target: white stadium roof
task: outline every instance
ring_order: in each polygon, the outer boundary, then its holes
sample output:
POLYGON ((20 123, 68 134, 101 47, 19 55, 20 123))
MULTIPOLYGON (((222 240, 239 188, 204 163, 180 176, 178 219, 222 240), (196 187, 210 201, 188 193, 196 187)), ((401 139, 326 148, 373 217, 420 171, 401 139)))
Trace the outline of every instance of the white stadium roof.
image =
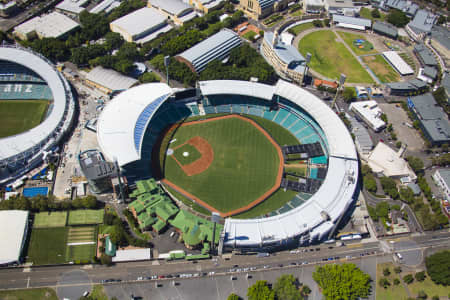
POLYGON ((13 210, 6 210, 4 211, 0 211, 0 265, 12 263, 19 261, 25 236, 25 232, 27 228, 28 219, 29 211, 13 210))
POLYGON ((172 94, 172 89, 167 85, 163 83, 152 83, 140 85, 123 92, 114 98, 104 109, 98 118, 97 127, 97 136, 100 147, 107 158, 112 162, 116 158, 120 166, 140 159, 140 147, 136 148, 136 143, 139 139, 139 146, 147 124, 156 109, 166 98, 172 94), (145 115, 146 109, 150 110, 148 115, 145 115), (141 121, 143 126, 137 127, 141 121), (140 135, 137 135, 138 128, 140 135))
POLYGON ((394 51, 385 51, 387 52, 383 52, 383 55, 394 68, 402 75, 407 75, 414 74, 414 70, 394 51))
POLYGON ((32 148, 46 140, 53 135, 55 129, 61 126, 64 120, 65 114, 68 109, 69 102, 66 98, 66 92, 62 76, 48 62, 34 54, 24 49, 9 47, 0 47, 0 59, 10 61, 25 66, 40 75, 46 81, 52 92, 53 96, 53 107, 49 116, 39 125, 23 133, 16 135, 0 139, 0 161, 12 157, 32 148))

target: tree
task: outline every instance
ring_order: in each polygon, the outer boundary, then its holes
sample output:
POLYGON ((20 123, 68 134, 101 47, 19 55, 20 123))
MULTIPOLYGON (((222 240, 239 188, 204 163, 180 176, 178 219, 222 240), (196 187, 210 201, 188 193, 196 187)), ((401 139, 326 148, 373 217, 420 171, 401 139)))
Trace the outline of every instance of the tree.
POLYGON ((424 163, 423 162, 420 158, 412 156, 408 156, 407 159, 408 163, 415 173, 418 173, 422 171, 424 167, 424 163))
POLYGON ((277 299, 282 300, 301 300, 302 298, 300 293, 297 287, 297 281, 295 277, 294 279, 294 276, 290 274, 287 274, 280 276, 275 283, 273 287, 274 292, 277 299))
POLYGON ((401 148, 402 144, 402 142, 401 141, 397 141, 396 144, 396 148, 401 148))
POLYGON ((386 114, 384 113, 383 112, 380 116, 380 117, 382 120, 383 121, 386 123, 388 123, 388 119, 386 114))
POLYGON ((313 23, 314 27, 323 27, 323 22, 320 20, 315 20, 311 23, 313 23))
POLYGON ((271 290, 267 283, 267 281, 263 280, 257 280, 256 283, 249 287, 247 292, 247 296, 249 300, 273 300, 275 299, 275 295, 273 290, 271 290))
POLYGON ((441 284, 445 286, 450 285, 450 250, 445 250, 426 257, 425 264, 426 264, 427 272, 431 279, 437 284, 441 284))
POLYGON ((432 298, 432 300, 438 300, 441 298, 437 295, 434 295, 432 298))
POLYGON ((384 277, 382 278, 380 278, 379 283, 380 286, 386 289, 389 285, 390 287, 390 283, 388 279, 384 277))
POLYGON ((418 294, 417 298, 420 299, 427 299, 428 296, 427 295, 425 291, 421 290, 418 292, 418 294))
POLYGON ((104 265, 110 266, 112 263, 112 258, 109 256, 103 253, 102 253, 100 258, 100 262, 103 266, 104 265))
POLYGON ((383 189, 388 195, 394 199, 397 199, 399 195, 395 181, 392 178, 388 177, 381 177, 380 180, 381 186, 382 184, 383 189))
POLYGON ((361 172, 363 176, 369 174, 373 173, 372 172, 372 171, 369 165, 368 165, 365 164, 361 166, 361 172))
POLYGON ((444 15, 440 15, 437 22, 438 25, 444 24, 447 20, 447 19, 444 15))
POLYGON ((316 269, 313 273, 313 278, 321 288, 324 296, 326 300, 348 299, 367 298, 370 291, 370 283, 371 279, 369 275, 363 272, 353 264, 343 264, 341 265, 328 265, 316 267, 316 269))
POLYGON ((396 9, 392 9, 387 16, 387 21, 397 27, 404 27, 409 21, 409 19, 405 13, 401 11, 396 9))
POLYGON ((348 103, 353 102, 356 97, 356 92, 354 88, 350 87, 346 87, 344 90, 342 95, 343 95, 344 100, 348 103))
POLYGON ((124 42, 124 40, 120 34, 118 33, 112 32, 108 32, 105 36, 105 42, 104 46, 107 51, 111 51, 120 48, 124 42))
POLYGON ((373 175, 367 175, 363 177, 363 182, 364 186, 367 190, 371 192, 376 193, 377 189, 377 186, 375 178, 374 179, 373 175))
POLYGON ((241 298, 237 295, 233 293, 229 295, 227 299, 228 300, 241 300, 241 298))
POLYGON ((323 22, 324 26, 329 27, 330 27, 330 19, 328 18, 326 19, 324 19, 323 22))
POLYGON ((400 284, 400 280, 397 278, 396 277, 393 281, 394 285, 399 285, 400 284))
POLYGON ((139 81, 142 83, 159 82, 160 80, 159 76, 157 75, 153 72, 146 72, 139 77, 139 81))
POLYGON ((389 268, 384 268, 383 271, 383 275, 385 276, 389 276, 391 272, 390 272, 389 268))
POLYGON ((301 293, 304 297, 309 295, 311 292, 311 290, 309 286, 305 284, 302 286, 301 293))
POLYGON ((376 8, 371 11, 371 16, 374 18, 380 18, 381 16, 381 15, 378 9, 376 8))
POLYGON ((394 266, 394 272, 397 274, 401 273, 402 270, 400 266, 396 266, 395 268, 394 266))
POLYGON ((420 282, 423 282, 424 281, 426 276, 425 277, 425 272, 423 271, 419 272, 417 272, 414 277, 415 277, 416 280, 420 282))
POLYGON ((403 278, 403 281, 408 284, 411 284, 414 280, 413 276, 411 274, 407 274, 409 275, 405 275, 403 278))
MULTIPOLYGON (((388 203, 389 202, 383 201, 376 204, 376 212, 378 217, 388 218, 390 207, 388 203)), ((383 270, 383 272, 384 274, 384 271, 387 271, 389 276, 390 272, 389 269, 385 270, 383 270)), ((385 276, 387 276, 386 274, 385 276)))

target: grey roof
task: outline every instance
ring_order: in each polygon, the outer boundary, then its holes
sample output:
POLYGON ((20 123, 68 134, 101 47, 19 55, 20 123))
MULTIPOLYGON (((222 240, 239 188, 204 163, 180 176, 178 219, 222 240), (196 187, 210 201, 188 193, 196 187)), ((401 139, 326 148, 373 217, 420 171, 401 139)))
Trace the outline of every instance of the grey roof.
POLYGON ((336 22, 350 24, 360 26, 371 27, 371 20, 362 18, 351 17, 340 15, 333 14, 333 22, 336 22))
POLYGON ((352 129, 352 134, 354 134, 355 138, 360 146, 362 150, 369 151, 373 149, 374 145, 369 133, 367 129, 359 122, 353 117, 349 116, 347 116, 347 117, 351 123, 352 129))
POLYGON ((98 66, 89 72, 86 77, 87 80, 94 82, 109 89, 114 91, 125 90, 131 87, 136 84, 138 80, 121 74, 112 69, 108 69, 98 66))
POLYGON ((81 169, 83 173, 88 180, 93 180, 101 178, 112 175, 115 171, 115 167, 113 163, 105 161, 101 155, 98 151, 90 151, 85 153, 81 156, 79 161, 81 169))
POLYGON ((411 100, 414 106, 414 108, 419 117, 419 120, 426 131, 433 141, 446 141, 450 140, 450 125, 446 115, 443 111, 441 107, 438 106, 434 98, 431 93, 428 93, 423 95, 412 97, 411 100))
POLYGON ((441 174, 440 175, 444 181, 445 181, 446 185, 450 187, 450 169, 440 169, 437 171, 441 174))
POLYGON ((441 86, 443 86, 445 88, 447 95, 450 95, 450 73, 446 72, 445 72, 441 81, 441 86))
POLYGON ((191 11, 194 9, 186 3, 185 3, 180 0, 149 0, 150 4, 163 10, 172 15, 180 16, 184 11, 191 11))
POLYGON ((373 30, 376 31, 383 33, 391 37, 397 37, 398 33, 398 31, 396 27, 390 24, 378 21, 376 21, 373 26, 373 30))
POLYGON ((431 31, 432 27, 436 21, 437 20, 437 16, 427 11, 422 9, 423 10, 418 10, 415 16, 412 21, 409 22, 408 25, 411 29, 417 33, 421 33, 423 32, 427 33, 431 31))
POLYGON ((258 0, 260 6, 262 10, 272 6, 274 4, 275 0, 258 0))
POLYGON ((427 87, 427 84, 424 82, 420 80, 416 79, 411 79, 410 81, 404 82, 398 82, 388 83, 386 84, 389 88, 394 89, 400 89, 404 90, 405 89, 409 89, 414 90, 422 88, 427 87))
POLYGON ((411 183, 413 182, 407 184, 407 186, 413 191, 414 195, 419 195, 421 193, 421 189, 420 188, 416 183, 411 183))
POLYGON ((242 42, 239 36, 234 32, 228 29, 222 29, 222 30, 203 41, 188 49, 179 55, 181 57, 188 61, 193 65, 194 69, 198 72, 202 71, 208 63, 216 59, 222 59, 229 55, 230 51, 234 48, 240 46, 242 42))
POLYGON ((156 9, 147 7, 145 7, 124 16, 110 23, 121 28, 127 32, 132 36, 137 36, 146 32, 150 29, 158 26, 166 22, 166 17, 156 9))
POLYGON ((431 38, 439 43, 443 46, 448 50, 450 50, 450 32, 448 29, 441 26, 433 26, 431 33, 431 38))
POLYGON ((410 2, 412 1, 400 0, 387 0, 385 4, 388 7, 397 9, 402 11, 412 16, 415 15, 419 7, 417 4, 410 2))
POLYGON ((291 45, 287 45, 283 43, 278 39, 277 43, 276 43, 275 47, 273 47, 272 42, 274 34, 273 32, 265 32, 264 34, 264 38, 268 44, 269 45, 270 45, 277 55, 283 62, 289 65, 290 64, 294 62, 305 62, 305 58, 301 55, 295 47, 291 45))
POLYGON ((435 79, 436 79, 438 72, 436 68, 435 67, 425 66, 424 69, 423 74, 428 77, 434 80, 435 79))
POLYGON ((423 44, 418 44, 414 46, 414 50, 419 56, 421 60, 425 65, 432 66, 436 66, 439 64, 438 63, 435 58, 431 51, 423 44))

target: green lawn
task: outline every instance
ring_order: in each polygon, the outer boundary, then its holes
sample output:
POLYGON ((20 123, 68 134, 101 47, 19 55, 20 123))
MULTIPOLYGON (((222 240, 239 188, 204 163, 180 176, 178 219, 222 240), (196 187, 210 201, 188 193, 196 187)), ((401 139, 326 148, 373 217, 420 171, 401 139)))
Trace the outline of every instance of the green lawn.
POLYGON ((263 24, 269 27, 271 27, 275 25, 281 21, 283 20, 283 16, 279 14, 273 14, 265 20, 264 19, 263 24))
POLYGON ((243 37, 248 40, 252 42, 254 41, 254 38, 257 34, 253 31, 249 31, 245 33, 242 37, 243 37))
POLYGON ((427 273, 427 276, 423 282, 419 282, 415 280, 414 282, 409 285, 408 284, 408 288, 413 295, 413 296, 417 296, 419 291, 422 290, 427 294, 429 299, 432 297, 436 295, 442 297, 447 297, 450 293, 450 287, 446 287, 442 285, 438 285, 433 282, 429 277, 427 273))
MULTIPOLYGON (((228 212, 239 208, 257 199, 275 185, 279 164, 279 159, 276 149, 258 129, 250 123, 237 118, 231 118, 180 127, 172 137, 177 141, 171 144, 174 148, 179 143, 183 143, 193 137, 200 136, 208 141, 214 152, 214 160, 207 170, 197 175, 187 176, 173 159, 167 158, 164 168, 165 177, 170 181, 223 212, 228 212)), ((160 150, 165 152, 165 146, 160 150)))
POLYGON ((347 82, 354 83, 373 83, 374 81, 367 72, 346 48, 343 43, 336 42, 337 37, 331 30, 323 30, 310 33, 300 40, 298 47, 302 55, 306 57, 306 53, 310 52, 312 56, 310 67, 324 76, 333 79, 339 79, 341 72, 347 76, 347 82))
POLYGON ((373 18, 371 15, 371 10, 367 8, 363 7, 362 7, 360 11, 360 17, 363 18, 374 20, 377 20, 384 21, 386 17, 386 13, 385 15, 380 9, 380 18, 373 18))
POLYGON ((36 228, 61 227, 65 227, 67 220, 67 213, 66 211, 63 211, 59 212, 46 212, 36 213, 34 217, 34 220, 33 227, 36 228))
POLYGON ((49 103, 47 100, 0 100, 0 138, 18 134, 33 128, 40 124, 44 119, 49 103))
POLYGON ((68 223, 68 225, 74 225, 95 224, 99 224, 103 223, 104 214, 104 210, 103 209, 95 210, 85 209, 83 210, 74 210, 69 212, 68 223))
POLYGON ((0 291, 0 299, 3 300, 58 300, 55 290, 51 288, 36 288, 34 289, 11 290, 7 291, 0 291))
POLYGON ((67 242, 70 243, 91 242, 95 242, 96 240, 97 231, 96 226, 79 226, 75 227, 70 227, 68 234, 67 242))
POLYGON ((89 296, 93 299, 91 300, 108 300, 108 298, 105 291, 103 286, 101 285, 94 285, 92 290, 89 296))
POLYGON ((414 70, 415 70, 415 64, 414 60, 406 53, 405 52, 401 53, 398 53, 399 56, 414 70))
POLYGON ((297 25, 289 29, 289 32, 295 35, 297 35, 302 32, 309 29, 314 28, 314 26, 312 22, 307 22, 309 23, 305 23, 297 25))
POLYGON ((285 145, 293 145, 300 144, 299 140, 288 130, 281 126, 265 118, 252 115, 244 115, 244 116, 253 120, 257 123, 268 132, 277 143, 282 146, 285 145))
POLYGON ((307 166, 306 165, 302 165, 296 166, 298 165, 293 166, 291 165, 289 166, 285 166, 284 170, 285 172, 295 174, 299 176, 306 177, 307 166))
POLYGON ((39 265, 63 263, 66 263, 66 247, 68 227, 59 227, 57 228, 33 228, 31 234, 31 239, 28 246, 27 262, 31 262, 35 265, 39 265))
POLYGON ((362 57, 363 60, 375 74, 382 83, 395 82, 400 81, 400 76, 391 66, 384 58, 382 55, 376 55, 372 56, 368 56, 362 57))
POLYGON ((346 43, 354 51, 356 55, 362 55, 366 54, 377 53, 377 52, 373 47, 373 46, 363 35, 346 32, 340 31, 338 33, 346 43), (357 47, 354 43, 354 41, 359 39, 364 40, 366 42, 362 44, 363 48, 361 48, 357 47))
POLYGON ((394 264, 390 263, 377 264, 376 281, 375 280, 376 289, 376 300, 394 300, 407 299, 408 297, 407 291, 405 289, 402 284, 402 279, 398 275, 394 273, 393 268, 394 270, 394 264), (385 289, 378 284, 379 280, 383 277, 383 269, 387 267, 390 269, 391 274, 387 277, 391 285, 385 289), (401 282, 398 286, 394 285, 393 282, 394 278, 398 278, 401 282))
POLYGON ((67 261, 79 261, 84 262, 91 261, 95 255, 96 253, 96 244, 88 244, 86 245, 67 246, 66 251, 66 257, 67 261))
POLYGON ((302 16, 303 14, 303 13, 302 9, 298 9, 298 10, 293 11, 295 12, 289 12, 290 15, 296 17, 302 16))
POLYGON ((189 144, 184 144, 184 145, 178 148, 174 151, 174 156, 182 165, 186 165, 196 161, 197 160, 201 157, 201 155, 195 147, 189 144), (188 154, 188 156, 183 155, 186 151, 188 154))
POLYGON ((259 204, 251 209, 238 215, 234 215, 233 218, 238 218, 242 219, 249 218, 255 218, 267 214, 280 208, 285 204, 294 198, 297 192, 288 190, 286 192, 282 189, 278 189, 272 196, 268 198, 263 202, 259 204))

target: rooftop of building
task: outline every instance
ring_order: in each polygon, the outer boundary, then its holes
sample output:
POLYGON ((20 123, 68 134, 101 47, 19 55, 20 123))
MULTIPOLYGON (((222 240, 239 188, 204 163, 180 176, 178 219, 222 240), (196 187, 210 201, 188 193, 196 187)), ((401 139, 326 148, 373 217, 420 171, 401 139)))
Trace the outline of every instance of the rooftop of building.
POLYGON ((71 13, 78 14, 79 14, 86 9, 86 7, 90 1, 91 0, 63 0, 63 1, 59 3, 56 7, 58 9, 66 11, 71 13))
POLYGON ((138 83, 138 80, 124 75, 114 70, 105 68, 98 66, 93 69, 87 74, 86 79, 90 81, 94 82, 104 87, 114 91, 125 90, 138 83))
POLYGON ((437 173, 438 171, 443 180, 449 188, 450 186, 450 169, 446 168, 441 168, 436 171, 437 173))
POLYGON ((448 50, 450 50, 450 33, 449 29, 441 26, 436 26, 436 25, 432 27, 431 34, 431 38, 436 41, 438 42, 448 50))
POLYGON ((410 168, 407 162, 401 156, 400 158, 399 152, 395 151, 384 143, 380 141, 368 157, 368 163, 372 170, 376 173, 382 172, 385 176, 392 177, 409 176, 412 178, 416 178, 415 174, 410 168))
POLYGON ((49 38, 53 37, 57 38, 71 31, 79 26, 79 24, 63 14, 55 11, 53 12, 42 16, 38 16, 31 19, 15 27, 15 31, 27 34, 31 32, 36 31, 40 36, 49 38))
POLYGON ((369 101, 360 101, 354 102, 350 104, 350 109, 354 109, 364 117, 375 129, 379 129, 384 127, 386 124, 381 118, 382 111, 381 110, 378 106, 376 101, 372 100, 367 100, 369 101))
POLYGON ((276 38, 275 45, 273 44, 274 36, 274 32, 264 32, 264 38, 268 45, 273 49, 276 54, 282 61, 288 65, 295 62, 304 63, 305 59, 298 51, 294 46, 283 43, 279 37, 276 38))
POLYGON ((186 3, 180 0, 148 0, 152 7, 153 6, 157 7, 165 11, 171 15, 180 16, 185 13, 193 10, 193 8, 186 3))
POLYGON ((167 22, 166 17, 162 14, 155 8, 143 7, 112 22, 111 24, 115 26, 119 27, 128 33, 132 36, 138 35, 146 31, 163 23, 167 22))
POLYGON ((373 30, 376 30, 384 33, 390 36, 397 36, 398 34, 398 29, 394 26, 388 23, 383 22, 379 21, 375 21, 373 25, 373 30))
POLYGON ((427 10, 421 9, 417 11, 417 12, 413 19, 408 24, 408 25, 414 32, 419 33, 426 33, 430 32, 433 26, 437 19, 437 16, 427 10))
POLYGON ((333 22, 337 22, 342 23, 354 25, 358 26, 371 27, 372 21, 369 19, 353 17, 346 16, 335 14, 333 14, 332 18, 333 22))
POLYGON ((85 177, 89 180, 93 180, 113 175, 115 171, 115 167, 113 163, 105 161, 103 157, 100 152, 96 151, 83 152, 85 153, 80 154, 79 159, 80 166, 85 177))
POLYGON ((14 262, 19 261, 21 253, 23 243, 23 239, 26 238, 25 233, 28 221, 29 212, 20 210, 5 210, 0 212, 0 239, 1 243, 0 252, 0 265, 14 262))
POLYGON ((416 44, 414 47, 414 50, 419 56, 425 65, 436 66, 438 65, 438 63, 435 58, 431 51, 423 44, 421 42, 420 44, 416 44))

